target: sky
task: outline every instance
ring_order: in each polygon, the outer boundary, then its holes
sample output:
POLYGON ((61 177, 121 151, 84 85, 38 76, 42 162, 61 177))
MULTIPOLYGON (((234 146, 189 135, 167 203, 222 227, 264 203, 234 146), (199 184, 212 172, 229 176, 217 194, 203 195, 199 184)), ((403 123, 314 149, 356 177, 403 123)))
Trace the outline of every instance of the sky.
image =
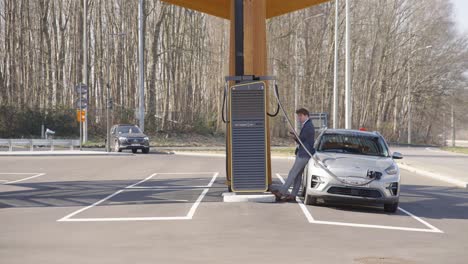
POLYGON ((461 33, 468 33, 468 0, 451 0, 451 1, 454 5, 454 9, 455 21, 457 22, 458 30, 461 33))

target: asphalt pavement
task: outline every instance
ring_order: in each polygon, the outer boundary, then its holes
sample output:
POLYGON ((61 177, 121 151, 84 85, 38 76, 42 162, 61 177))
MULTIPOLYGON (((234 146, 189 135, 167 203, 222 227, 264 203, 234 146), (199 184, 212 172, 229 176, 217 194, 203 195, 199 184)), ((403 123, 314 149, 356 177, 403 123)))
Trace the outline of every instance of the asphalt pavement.
MULTIPOLYGON (((117 156, 19 157, 0 157, 0 263, 255 263, 287 262, 294 263, 466 263, 468 239, 468 191, 444 182, 402 170, 402 190, 399 211, 395 214, 385 213, 381 207, 348 206, 333 204, 306 206, 300 201, 296 203, 222 203, 222 194, 225 190, 225 159, 221 157, 202 157, 151 153, 146 155, 117 156)), ((273 159, 272 166, 275 184, 280 184, 292 164, 292 159, 273 159)))
POLYGON ((404 158, 398 162, 402 168, 412 172, 446 182, 453 185, 463 188, 468 188, 468 154, 455 153, 446 151, 432 147, 394 147, 390 150, 400 152, 403 154, 404 158))

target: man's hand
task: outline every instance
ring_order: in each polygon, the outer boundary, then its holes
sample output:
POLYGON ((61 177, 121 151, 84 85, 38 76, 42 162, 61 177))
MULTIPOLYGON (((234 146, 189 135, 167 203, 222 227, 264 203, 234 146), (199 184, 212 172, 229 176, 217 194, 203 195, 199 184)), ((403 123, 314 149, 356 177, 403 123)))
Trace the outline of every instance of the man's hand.
POLYGON ((291 131, 288 133, 291 135, 289 135, 291 139, 295 140, 297 143, 297 138, 295 134, 291 131))

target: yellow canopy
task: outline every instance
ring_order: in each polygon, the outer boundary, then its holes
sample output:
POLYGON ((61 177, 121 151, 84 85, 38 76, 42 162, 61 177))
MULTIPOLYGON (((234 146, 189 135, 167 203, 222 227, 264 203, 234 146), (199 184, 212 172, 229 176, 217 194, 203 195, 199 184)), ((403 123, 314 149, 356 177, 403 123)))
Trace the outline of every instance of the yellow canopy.
MULTIPOLYGON (((230 19, 231 3, 232 0, 161 0, 161 1, 202 12, 219 17, 227 19, 230 19)), ((288 13, 315 5, 325 2, 330 0, 266 0, 266 19, 270 18, 288 13)), ((250 0, 255 1, 257 0, 250 0)))

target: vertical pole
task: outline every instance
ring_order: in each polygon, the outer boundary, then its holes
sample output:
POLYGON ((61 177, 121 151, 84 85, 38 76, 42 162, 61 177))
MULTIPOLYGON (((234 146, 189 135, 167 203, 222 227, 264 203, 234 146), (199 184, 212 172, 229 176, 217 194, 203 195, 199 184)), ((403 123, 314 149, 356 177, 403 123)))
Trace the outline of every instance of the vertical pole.
POLYGON ((144 34, 144 0, 139 0, 139 126, 142 131, 144 131, 144 106, 145 108, 144 101, 144 39, 145 41, 144 34))
POLYGON ((107 37, 107 54, 108 58, 106 59, 108 60, 107 65, 107 87, 106 106, 105 104, 106 110, 106 152, 110 152, 110 119, 109 115, 110 97, 110 36, 110 32, 107 37))
POLYGON ((412 111, 411 106, 412 102, 411 89, 411 83, 410 72, 411 70, 410 61, 408 61, 408 143, 409 145, 412 144, 412 123, 411 125, 412 119, 412 111))
MULTIPOLYGON (((79 98, 78 102, 79 106, 79 113, 78 118, 80 126, 80 150, 82 150, 83 134, 83 123, 81 117, 82 117, 81 112, 82 114, 82 85, 80 82, 79 87, 79 98)), ((46 134, 46 139, 47 137, 47 132, 46 134)))
POLYGON ((352 121, 351 112, 351 93, 350 58, 350 29, 349 6, 349 0, 346 0, 346 9, 345 7, 346 15, 346 31, 345 35, 346 41, 345 39, 346 45, 345 53, 346 59, 345 57, 346 62, 345 77, 346 84, 345 91, 345 128, 347 129, 351 129, 351 119, 352 121))
POLYGON ((335 36, 334 64, 334 77, 333 98, 333 127, 335 130, 338 126, 337 114, 338 110, 338 89, 337 85, 338 79, 337 75, 338 73, 338 20, 339 4, 339 0, 335 0, 335 36))
POLYGON ((244 5, 243 0, 235 0, 235 5, 234 9, 235 15, 235 44, 235 76, 244 76, 244 9, 244 5))
POLYGON ((456 145, 456 134, 455 129, 456 131, 455 124, 455 116, 453 103, 452 102, 451 109, 451 120, 452 136, 452 147, 455 147, 456 145))
MULTIPOLYGON (((88 81, 87 66, 87 0, 83 0, 84 9, 83 16, 83 70, 82 68, 83 74, 83 84, 87 85, 88 81)), ((88 112, 89 111, 85 110, 85 117, 83 125, 83 143, 86 143, 88 139, 88 112)), ((88 90, 87 97, 89 96, 89 88, 88 90)))
POLYGON ((295 112, 298 108, 298 57, 298 44, 297 33, 296 31, 294 32, 295 36, 295 52, 294 56, 295 66, 295 76, 294 81, 295 79, 294 86, 294 109, 293 113, 294 121, 294 127, 296 131, 296 133, 300 133, 300 130, 299 123, 295 114, 294 115, 295 112))
POLYGON ((110 85, 108 81, 107 86, 107 95, 106 114, 106 139, 107 137, 106 144, 106 151, 109 152, 110 152, 110 115, 109 110, 110 112, 110 85))
MULTIPOLYGON (((266 4, 267 0, 231 0, 231 19, 230 42, 230 58, 229 73, 233 76, 246 75, 265 76, 267 72, 266 27, 266 4)), ((231 125, 228 121, 226 134, 227 144, 227 183, 230 184, 231 178, 230 172, 231 166, 230 162, 232 147, 229 142, 231 125)), ((270 134, 269 129, 266 129, 266 151, 267 155, 266 162, 268 178, 268 182, 271 184, 270 134)), ((265 126, 269 128, 269 120, 267 117, 265 126)), ((265 92, 268 99, 268 88, 265 92)))

